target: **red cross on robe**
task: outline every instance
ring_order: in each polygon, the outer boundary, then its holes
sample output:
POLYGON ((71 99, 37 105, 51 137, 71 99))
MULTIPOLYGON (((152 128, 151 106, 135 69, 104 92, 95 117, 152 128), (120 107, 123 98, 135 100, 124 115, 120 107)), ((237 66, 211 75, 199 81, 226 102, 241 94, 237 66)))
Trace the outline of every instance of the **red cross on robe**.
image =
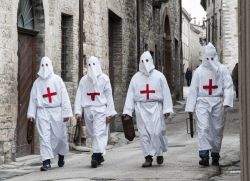
POLYGON ((58 95, 57 94, 57 92, 52 92, 51 94, 50 89, 51 88, 47 87, 47 94, 42 95, 44 99, 45 98, 48 98, 49 103, 52 103, 52 96, 58 95))
POLYGON ((87 93, 88 96, 91 96, 91 100, 94 101, 95 101, 96 96, 99 96, 101 94, 98 92, 94 92, 92 93, 87 93))
POLYGON ((212 83, 212 79, 209 79, 209 85, 205 85, 204 84, 203 89, 207 90, 206 89, 209 91, 209 95, 213 95, 212 94, 213 89, 217 89, 218 87, 218 85, 213 85, 212 83))
POLYGON ((141 90, 140 93, 142 94, 146 94, 146 98, 148 101, 150 93, 155 93, 155 90, 149 90, 149 84, 146 84, 146 90, 141 90))

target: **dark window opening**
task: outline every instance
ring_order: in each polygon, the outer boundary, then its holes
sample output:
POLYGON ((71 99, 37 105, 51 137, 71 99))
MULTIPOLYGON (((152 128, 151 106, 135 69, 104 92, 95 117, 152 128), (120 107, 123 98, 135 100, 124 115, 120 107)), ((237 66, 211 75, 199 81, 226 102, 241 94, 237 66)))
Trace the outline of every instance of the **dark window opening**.
POLYGON ((73 50, 73 16, 64 14, 62 14, 61 19, 61 33, 62 37, 61 52, 61 76, 63 80, 68 82, 72 81, 72 68, 73 50))

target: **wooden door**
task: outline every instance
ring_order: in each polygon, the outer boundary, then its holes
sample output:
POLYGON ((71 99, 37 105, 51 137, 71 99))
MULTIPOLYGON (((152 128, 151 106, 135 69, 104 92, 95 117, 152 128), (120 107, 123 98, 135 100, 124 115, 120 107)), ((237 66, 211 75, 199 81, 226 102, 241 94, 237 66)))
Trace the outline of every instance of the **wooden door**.
POLYGON ((23 156, 31 154, 34 152, 34 143, 28 144, 26 139, 27 131, 27 112, 29 101, 30 93, 35 76, 36 69, 35 58, 36 46, 35 41, 35 37, 38 32, 23 29, 19 28, 18 31, 18 105, 17 130, 17 156, 23 156))

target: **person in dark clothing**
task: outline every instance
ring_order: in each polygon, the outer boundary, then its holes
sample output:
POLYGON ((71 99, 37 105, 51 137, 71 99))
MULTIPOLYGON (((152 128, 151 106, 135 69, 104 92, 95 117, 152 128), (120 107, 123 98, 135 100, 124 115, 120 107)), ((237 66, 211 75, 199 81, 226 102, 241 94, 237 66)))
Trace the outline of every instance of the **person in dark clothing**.
POLYGON ((237 62, 232 72, 232 76, 233 82, 235 89, 236 93, 236 97, 238 100, 238 64, 237 62))
POLYGON ((187 86, 190 86, 192 78, 192 72, 188 67, 187 70, 185 74, 185 77, 187 82, 187 86))

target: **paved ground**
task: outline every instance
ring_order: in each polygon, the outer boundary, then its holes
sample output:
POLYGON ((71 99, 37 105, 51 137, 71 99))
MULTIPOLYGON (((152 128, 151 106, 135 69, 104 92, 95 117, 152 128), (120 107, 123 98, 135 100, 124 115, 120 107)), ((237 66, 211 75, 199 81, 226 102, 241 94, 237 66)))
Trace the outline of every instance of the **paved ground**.
MULTIPOLYGON (((20 158, 17 162, 15 162, 0 166, 0 180, 8 179, 6 180, 21 181, 49 180, 90 181, 88 180, 99 181, 113 180, 124 181, 178 181, 192 181, 196 180, 211 181, 223 180, 228 181, 240 180, 239 153, 239 129, 238 101, 235 108, 228 113, 222 149, 221 167, 215 167, 211 166, 206 168, 202 168, 198 165, 197 134, 193 140, 186 132, 186 125, 185 120, 187 115, 183 111, 183 104, 181 103, 174 108, 177 112, 172 121, 168 123, 167 134, 169 142, 169 150, 164 156, 165 161, 163 166, 156 165, 155 160, 153 168, 142 168, 141 164, 144 160, 138 139, 138 138, 131 143, 120 146, 109 150, 105 157, 106 160, 102 166, 95 169, 90 168, 90 153, 83 153, 79 154, 75 153, 70 153, 66 159, 66 164, 64 168, 57 168, 55 159, 53 162, 53 169, 47 172, 39 172, 40 163, 39 158, 37 155, 20 158)), ((122 140, 123 134, 115 134, 119 139, 116 140, 122 140)))

